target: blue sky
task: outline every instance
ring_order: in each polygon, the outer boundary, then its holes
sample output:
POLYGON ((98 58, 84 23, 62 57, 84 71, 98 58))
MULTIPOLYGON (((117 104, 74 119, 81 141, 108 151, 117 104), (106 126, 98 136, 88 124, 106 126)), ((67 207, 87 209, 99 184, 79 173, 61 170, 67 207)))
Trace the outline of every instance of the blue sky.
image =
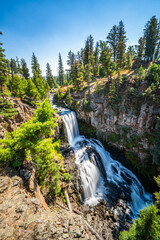
POLYGON ((0 29, 3 33, 2 41, 6 50, 5 54, 8 59, 17 57, 23 58, 27 61, 28 67, 30 67, 32 52, 34 52, 37 57, 44 75, 45 75, 45 71, 46 63, 49 62, 55 76, 57 74, 58 60, 58 53, 61 52, 65 69, 67 67, 66 62, 69 50, 76 52, 84 46, 86 38, 91 34, 94 38, 95 42, 99 40, 105 40, 108 33, 114 24, 118 25, 120 19, 124 22, 128 40, 126 45, 132 45, 137 44, 138 39, 143 35, 144 24, 154 15, 160 20, 160 0, 88 0, 37 0, 0 0, 0 7, 1 11, 0 18, 0 29))

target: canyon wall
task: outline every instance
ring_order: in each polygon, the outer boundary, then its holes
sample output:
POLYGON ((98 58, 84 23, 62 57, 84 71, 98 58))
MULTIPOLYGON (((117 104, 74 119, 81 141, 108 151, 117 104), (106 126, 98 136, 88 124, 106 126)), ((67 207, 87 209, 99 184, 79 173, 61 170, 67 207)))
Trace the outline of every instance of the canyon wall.
POLYGON ((151 153, 154 146, 157 124, 158 120, 156 119, 160 112, 159 104, 152 104, 148 101, 146 101, 142 98, 137 98, 133 96, 129 96, 127 91, 124 91, 121 100, 113 106, 110 102, 108 96, 104 94, 100 95, 96 94, 94 87, 92 87, 88 99, 87 107, 84 106, 84 100, 86 93, 84 92, 79 95, 73 94, 74 101, 78 101, 77 108, 76 110, 78 119, 80 119, 91 125, 95 128, 96 135, 106 141, 110 145, 115 147, 121 150, 125 150, 126 155, 131 161, 135 165, 145 166, 149 162, 152 166, 152 157, 151 153))

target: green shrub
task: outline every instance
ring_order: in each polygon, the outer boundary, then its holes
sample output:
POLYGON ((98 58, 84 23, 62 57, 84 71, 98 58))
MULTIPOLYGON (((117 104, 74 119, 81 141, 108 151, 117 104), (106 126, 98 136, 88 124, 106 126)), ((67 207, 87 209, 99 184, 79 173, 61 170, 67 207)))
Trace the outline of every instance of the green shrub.
POLYGON ((63 174, 64 180, 64 181, 69 182, 71 181, 72 177, 69 173, 65 173, 63 174))
POLYGON ((9 119, 17 115, 18 113, 17 109, 14 108, 14 104, 10 102, 10 101, 6 99, 0 98, 0 116, 1 114, 4 118, 8 119, 9 117, 9 119))
POLYGON ((117 142, 120 138, 121 137, 117 134, 113 133, 111 133, 108 138, 109 141, 113 142, 117 142))
POLYGON ((160 238, 160 218, 159 211, 154 204, 152 206, 145 208, 140 211, 140 217, 134 221, 133 222, 133 226, 128 230, 130 231, 124 231, 120 233, 120 240, 159 240, 160 238))

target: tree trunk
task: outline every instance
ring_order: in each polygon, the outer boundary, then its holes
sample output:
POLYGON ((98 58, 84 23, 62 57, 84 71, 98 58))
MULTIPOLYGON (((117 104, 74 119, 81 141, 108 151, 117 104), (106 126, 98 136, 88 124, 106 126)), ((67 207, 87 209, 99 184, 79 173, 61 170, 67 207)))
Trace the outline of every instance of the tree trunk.
POLYGON ((68 194, 66 189, 65 188, 64 192, 66 199, 68 208, 70 209, 68 210, 72 212, 72 208, 71 205, 68 194))

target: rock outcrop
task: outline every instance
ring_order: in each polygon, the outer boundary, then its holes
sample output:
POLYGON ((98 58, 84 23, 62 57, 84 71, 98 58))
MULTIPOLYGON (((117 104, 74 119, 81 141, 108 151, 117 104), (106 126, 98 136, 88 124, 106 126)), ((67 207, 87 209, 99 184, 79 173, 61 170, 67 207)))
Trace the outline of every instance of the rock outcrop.
POLYGON ((5 138, 6 131, 12 132, 13 131, 17 129, 22 123, 26 122, 33 116, 34 110, 34 109, 27 104, 26 104, 22 102, 18 99, 12 97, 8 97, 7 100, 12 103, 14 107, 17 111, 17 114, 14 116, 10 118, 7 118, 2 115, 0 115, 0 137, 1 139, 5 138))

